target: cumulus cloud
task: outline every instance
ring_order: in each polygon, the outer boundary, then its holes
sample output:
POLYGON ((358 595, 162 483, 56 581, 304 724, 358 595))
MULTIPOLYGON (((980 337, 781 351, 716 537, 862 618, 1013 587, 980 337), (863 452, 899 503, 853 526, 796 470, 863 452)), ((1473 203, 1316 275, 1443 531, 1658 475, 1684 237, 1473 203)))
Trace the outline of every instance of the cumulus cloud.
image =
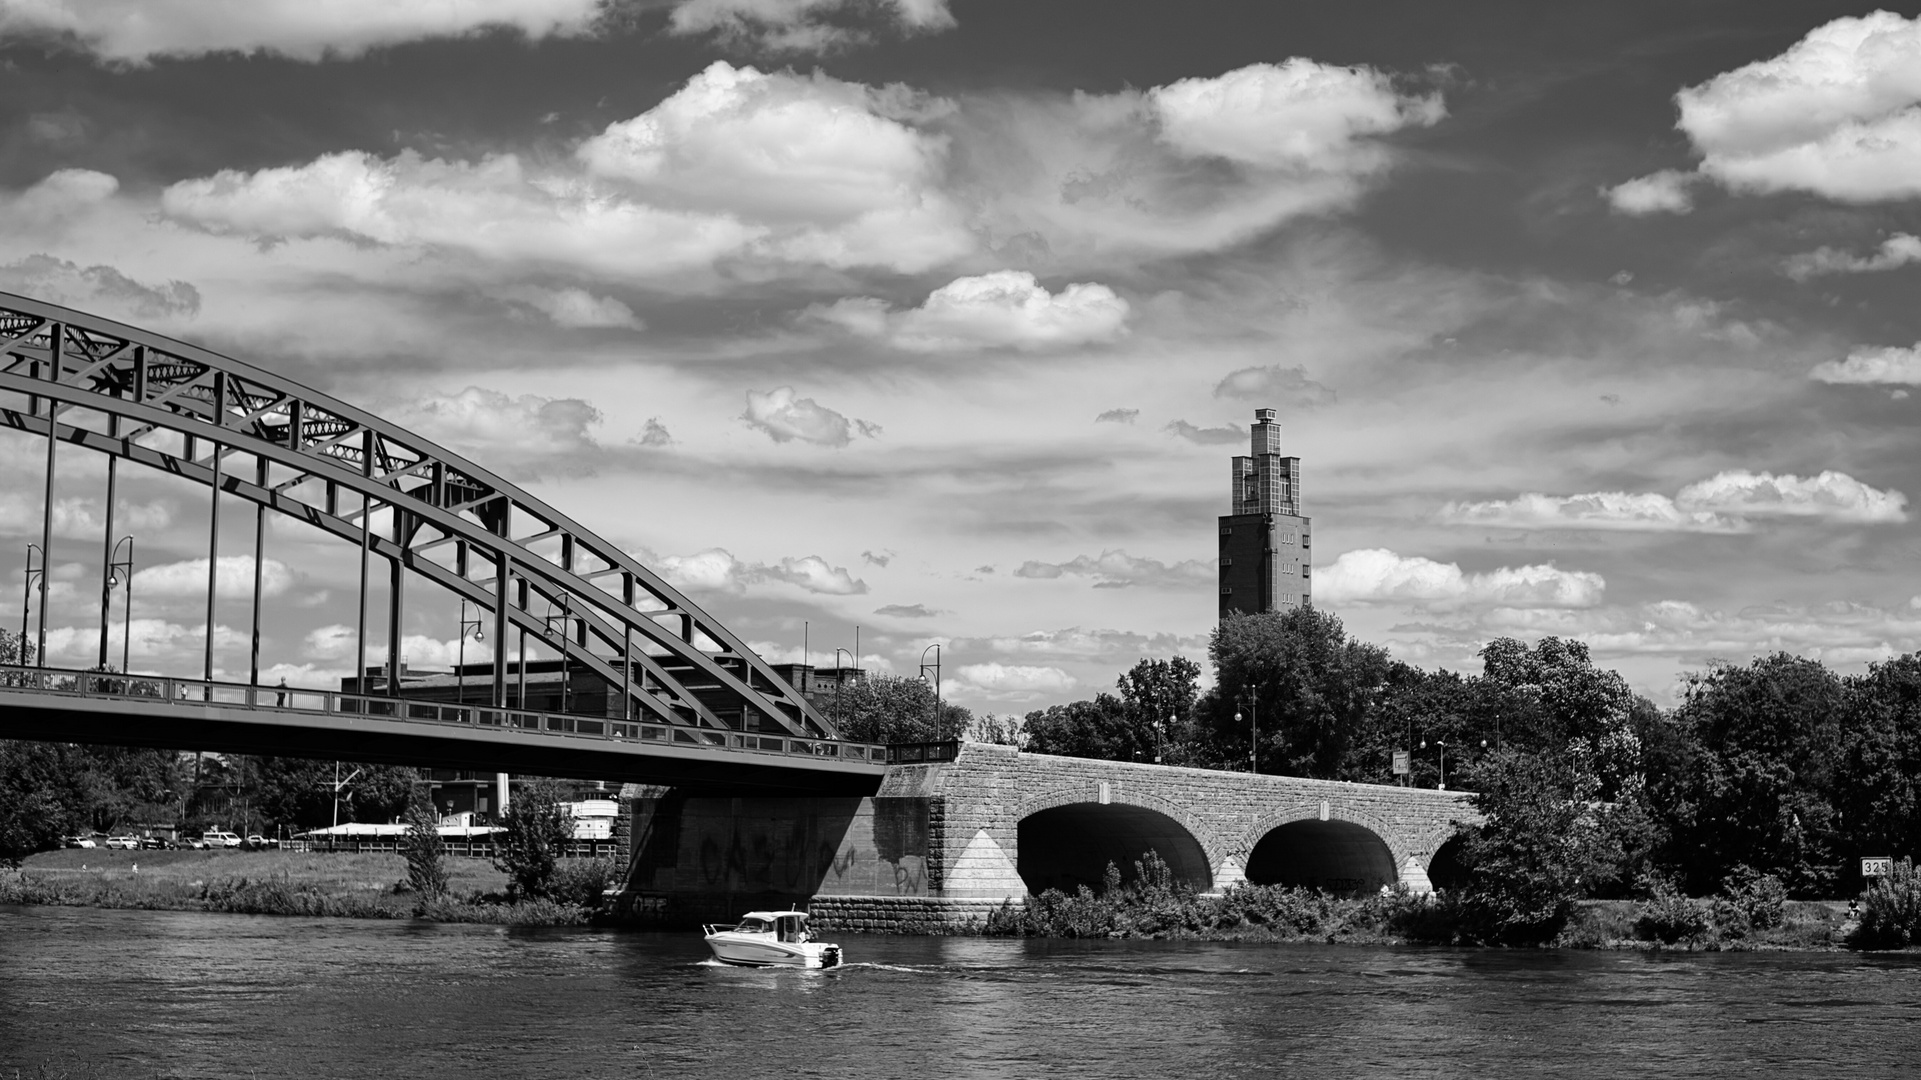
POLYGON ((1296 57, 1279 64, 1253 64, 1214 78, 1190 78, 1150 90, 1145 98, 1159 124, 1161 140, 1188 157, 1213 157, 1267 170, 1359 174, 1373 171, 1385 165, 1385 151, 1369 139, 1411 126, 1430 126, 1446 116, 1440 96, 1411 97, 1398 92, 1387 75, 1365 67, 1338 67, 1296 57))
POLYGON ((576 154, 590 176, 639 194, 649 203, 704 214, 736 215, 762 224, 751 250, 761 256, 844 268, 870 265, 916 273, 968 253, 975 246, 958 207, 938 186, 948 142, 907 122, 939 106, 899 87, 880 90, 818 74, 810 77, 715 62, 647 113, 615 124, 581 144, 576 154))
POLYGON ((1598 656, 1661 656, 1697 664, 1784 651, 1834 664, 1856 664, 1886 660, 1921 648, 1921 609, 1914 604, 1886 607, 1840 601, 1809 605, 1763 605, 1727 612, 1680 600, 1662 600, 1627 607, 1580 611, 1558 611, 1505 609, 1488 612, 1482 617, 1482 633, 1558 634, 1585 641, 1598 656))
POLYGON ((1097 557, 1082 555, 1066 562, 1052 563, 1032 560, 1024 562, 1013 574, 1017 577, 1036 579, 1054 579, 1066 576, 1079 576, 1095 578, 1095 588, 1118 588, 1136 586, 1191 588, 1198 583, 1212 581, 1215 567, 1199 560, 1187 560, 1170 565, 1150 558, 1132 556, 1119 549, 1108 549, 1097 557))
POLYGON ((806 556, 798 558, 783 558, 779 563, 760 567, 758 572, 766 578, 792 584, 812 593, 827 595, 854 595, 867 593, 868 587, 865 582, 854 578, 846 568, 832 566, 819 556, 806 556))
POLYGON ((833 566, 819 556, 787 557, 773 563, 751 563, 738 559, 725 549, 714 548, 686 556, 664 556, 649 560, 657 571, 679 587, 694 590, 740 593, 749 585, 773 581, 788 584, 818 595, 858 595, 868 593, 868 584, 854 577, 846 568, 833 566))
POLYGON ((1177 419, 1166 425, 1164 431, 1199 445, 1224 445, 1245 441, 1248 437, 1247 432, 1233 425, 1211 428, 1202 428, 1186 421, 1177 419))
POLYGON ((884 568, 888 566, 897 553, 891 550, 885 550, 878 552, 870 550, 862 550, 861 557, 864 562, 884 568))
POLYGON ((1747 522, 1702 510, 1682 509, 1670 496, 1654 493, 1599 492, 1565 496, 1528 492, 1514 499, 1477 502, 1448 502, 1439 513, 1439 520, 1449 524, 1491 527, 1535 529, 1732 533, 1749 531, 1747 522))
POLYGON ((863 420, 852 419, 809 398, 799 398, 793 388, 783 386, 766 393, 747 390, 747 408, 741 417, 749 426, 765 433, 777 443, 796 441, 838 448, 847 446, 857 434, 871 439, 881 432, 880 426, 863 420))
MULTIPOLYGON (((209 560, 201 558, 158 565, 135 571, 133 584, 136 597, 205 597, 208 588, 209 560)), ((251 555, 219 556, 216 592, 220 599, 239 599, 252 597, 254 562, 251 555)), ((285 564, 273 559, 264 559, 261 564, 261 588, 263 597, 274 597, 284 594, 298 582, 298 576, 285 564)))
POLYGON ((1343 553, 1333 564, 1316 573, 1315 596, 1318 603, 1399 603, 1416 607, 1444 609, 1468 607, 1581 608, 1597 606, 1603 599, 1605 580, 1597 573, 1561 570, 1549 564, 1499 568, 1483 573, 1466 573, 1456 564, 1438 562, 1419 556, 1402 556, 1387 549, 1362 549, 1343 553))
POLYGON ((1862 257, 1840 249, 1825 246, 1812 251, 1792 256, 1783 263, 1783 272, 1793 280, 1804 281, 1820 275, 1843 273, 1865 273, 1889 271, 1921 260, 1921 237, 1905 233, 1896 233, 1885 240, 1873 255, 1862 257))
POLYGON ((1863 16, 1838 18, 1813 30, 1779 56, 1749 64, 1678 92, 1679 126, 1702 157, 1698 172, 1735 190, 1749 192, 1805 191, 1840 201, 1859 203, 1921 196, 1921 77, 1921 21, 1882 10, 1863 16))
POLYGON ((1096 416, 1095 423, 1101 423, 1105 422, 1131 424, 1140 416, 1140 409, 1124 408, 1115 408, 1103 412, 1096 416))
POLYGON ((506 291, 507 298, 524 303, 538 310, 556 325, 566 328, 607 328, 644 329, 644 324, 624 302, 611 298, 597 296, 577 287, 567 287, 562 289, 523 288, 506 291))
POLYGON ((895 604, 889 604, 876 609, 874 613, 879 615, 903 618, 931 618, 946 614, 946 612, 920 604, 905 605, 895 604))
POLYGON ((957 680, 970 687, 993 694, 1022 695, 1065 692, 1077 685, 1077 680, 1060 668, 1046 666, 1006 665, 996 662, 960 666, 956 673, 957 680))
POLYGON ((158 285, 141 284, 109 265, 83 266, 45 254, 37 254, 0 266, 0 289, 92 313, 127 321, 193 317, 201 308, 201 295, 190 283, 174 280, 158 285))
POLYGON ((1123 335, 1130 305, 1105 285, 1086 283, 1069 284, 1052 294, 1029 272, 1004 270, 976 276, 959 278, 933 291, 919 308, 897 311, 875 298, 846 298, 829 305, 815 305, 806 316, 861 336, 882 339, 900 348, 924 352, 1000 346, 1028 351, 1110 342, 1123 335))
POLYGON ((1528 529, 1725 533, 1751 532, 1750 518, 1803 517, 1855 523, 1899 522, 1905 520, 1905 496, 1898 492, 1876 490, 1843 473, 1828 471, 1809 478, 1731 470, 1683 487, 1673 498, 1659 493, 1601 492, 1564 496, 1528 492, 1513 499, 1478 502, 1448 502, 1436 517, 1445 524, 1528 529))
POLYGON ((956 25, 946 0, 883 0, 871 5, 857 4, 854 0, 678 0, 669 18, 669 32, 680 35, 713 34, 727 42, 771 52, 819 53, 868 41, 868 32, 832 18, 854 8, 879 7, 889 25, 904 33, 937 32, 956 25))
POLYGON ((1894 346, 1857 349, 1842 361, 1827 361, 1810 370, 1810 378, 1830 384, 1871 384, 1921 385, 1921 343, 1913 347, 1894 346))
POLYGON ((1895 523, 1907 520, 1904 494, 1891 490, 1877 490, 1843 473, 1830 470, 1808 478, 1732 469, 1683 488, 1676 497, 1677 504, 1685 508, 1761 517, 1807 517, 1855 523, 1895 523))
MULTIPOLYGON (((906 121, 935 107, 903 89, 879 90, 818 75, 770 74, 717 62, 653 108, 581 142, 573 157, 529 162, 509 152, 467 160, 430 159, 410 150, 385 159, 358 150, 327 154, 306 163, 248 171, 231 169, 174 183, 161 192, 161 208, 170 219, 214 233, 264 239, 338 236, 387 248, 457 257, 505 274, 533 267, 664 286, 697 288, 733 272, 761 278, 788 268, 881 269, 918 273, 970 253, 976 243, 957 206, 937 185, 947 143, 906 121)), ((609 318, 609 305, 554 296, 549 305, 563 317, 609 318)))
POLYGON ((1602 192, 1616 212, 1637 216, 1659 213, 1687 214, 1694 206, 1690 186, 1699 179, 1694 174, 1673 170, 1664 170, 1650 175, 1630 180, 1602 192))
POLYGON ((1303 366, 1286 367, 1272 365, 1245 368, 1229 373, 1214 389, 1215 398, 1233 398, 1281 404, 1290 409, 1309 410, 1331 404, 1338 398, 1332 389, 1309 378, 1303 366))
POLYGON ((491 28, 510 27, 534 38, 587 33, 599 12, 600 0, 330 0, 325 5, 306 0, 0 0, 0 37, 38 36, 76 43, 104 60, 140 63, 159 57, 184 57, 219 52, 269 52, 301 60, 319 61, 330 56, 354 57, 372 48, 432 37, 460 36, 491 28))
POLYGON ((1278 64, 1254 64, 1211 78, 1192 78, 1148 89, 1054 99, 1032 96, 974 104, 960 128, 968 153, 961 158, 963 178, 980 203, 980 222, 991 238, 1071 266, 1105 266, 1117 256, 1156 256, 1215 250, 1245 241, 1295 217, 1337 210, 1351 204, 1396 158, 1384 139, 1397 131, 1436 123, 1445 114, 1439 97, 1401 92, 1387 73, 1293 58, 1278 64), (973 174, 970 164, 1020 161, 1024 168, 973 174))
POLYGON ((498 451, 509 450, 542 455, 575 454, 599 449, 589 429, 602 419, 600 412, 582 399, 553 399, 532 395, 512 396, 478 387, 470 387, 453 396, 421 398, 391 413, 393 419, 431 439, 459 449, 498 451))

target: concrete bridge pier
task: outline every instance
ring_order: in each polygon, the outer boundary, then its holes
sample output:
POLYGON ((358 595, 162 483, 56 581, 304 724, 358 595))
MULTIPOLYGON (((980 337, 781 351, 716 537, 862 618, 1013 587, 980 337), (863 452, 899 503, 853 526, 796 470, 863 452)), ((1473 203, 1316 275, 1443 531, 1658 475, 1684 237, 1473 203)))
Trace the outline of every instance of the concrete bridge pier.
POLYGON ((632 852, 624 902, 634 916, 672 925, 734 918, 751 907, 810 906, 823 929, 937 931, 1051 888, 1100 887, 1110 861, 1128 878, 1151 850, 1181 879, 1215 894, 1242 882, 1292 884, 1341 891, 1372 890, 1396 881, 1427 892, 1429 862, 1471 811, 1457 793, 1035 755, 983 744, 966 744, 953 762, 899 766, 890 770, 870 797, 754 798, 682 797, 667 789, 647 789, 630 799, 632 852))

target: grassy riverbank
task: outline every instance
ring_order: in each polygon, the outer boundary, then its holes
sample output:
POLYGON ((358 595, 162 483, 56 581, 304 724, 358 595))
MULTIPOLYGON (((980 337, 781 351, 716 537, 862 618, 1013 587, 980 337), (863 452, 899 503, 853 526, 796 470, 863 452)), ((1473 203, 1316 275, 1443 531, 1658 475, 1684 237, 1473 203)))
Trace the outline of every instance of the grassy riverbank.
MULTIPOLYGON (((122 851, 68 849, 29 856, 18 871, 0 871, 0 903, 391 919, 425 917, 438 921, 533 925, 579 925, 590 921, 593 904, 551 900, 506 902, 506 876, 485 859, 447 857, 449 894, 425 903, 405 890, 408 869, 402 856, 385 853, 305 853, 270 851, 122 851)), ((570 867, 589 872, 575 876, 593 878, 598 867, 570 867)))

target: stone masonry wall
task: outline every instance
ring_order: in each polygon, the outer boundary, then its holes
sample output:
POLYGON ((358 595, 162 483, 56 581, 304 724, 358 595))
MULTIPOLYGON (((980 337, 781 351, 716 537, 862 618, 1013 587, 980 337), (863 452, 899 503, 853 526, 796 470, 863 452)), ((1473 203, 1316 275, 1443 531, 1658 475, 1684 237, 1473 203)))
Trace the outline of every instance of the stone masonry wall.
POLYGON ((938 852, 941 896, 987 899, 1018 898, 1026 894, 1017 871, 1019 822, 1038 811, 1073 803, 1121 804, 1157 811, 1183 826, 1205 853, 1213 875, 1212 889, 1226 888, 1243 880, 1251 850, 1270 830, 1297 820, 1345 821, 1368 829, 1385 842, 1403 881, 1420 890, 1427 887, 1426 869, 1436 850, 1457 830, 1456 822, 1476 819, 1464 793, 1037 755, 999 746, 967 744, 953 763, 905 767, 889 774, 880 790, 883 796, 923 796, 942 808, 938 852))

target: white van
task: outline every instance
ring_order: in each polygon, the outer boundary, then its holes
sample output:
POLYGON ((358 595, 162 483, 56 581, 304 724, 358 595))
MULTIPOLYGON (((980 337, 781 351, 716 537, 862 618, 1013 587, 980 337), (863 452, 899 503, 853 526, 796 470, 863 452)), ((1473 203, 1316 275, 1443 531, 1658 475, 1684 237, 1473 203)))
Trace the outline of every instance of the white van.
POLYGON ((210 846, 214 848, 238 848, 242 842, 241 838, 236 834, 221 830, 210 830, 203 833, 202 839, 210 846))

